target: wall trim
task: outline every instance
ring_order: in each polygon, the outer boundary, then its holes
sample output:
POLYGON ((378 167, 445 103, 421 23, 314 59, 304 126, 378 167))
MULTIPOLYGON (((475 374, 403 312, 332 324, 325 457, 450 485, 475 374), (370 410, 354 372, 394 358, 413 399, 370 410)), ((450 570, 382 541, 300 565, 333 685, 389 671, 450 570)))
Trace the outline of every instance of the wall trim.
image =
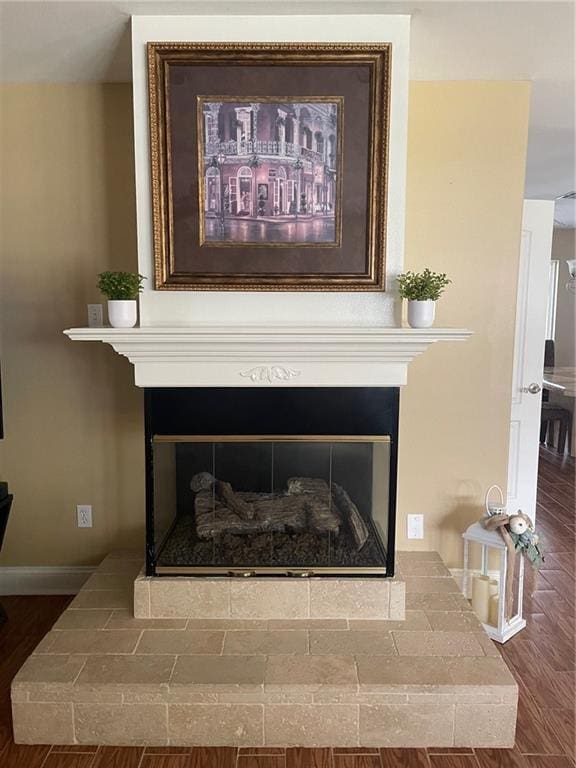
POLYGON ((66 595, 77 594, 91 574, 95 572, 95 566, 6 566, 0 568, 0 595, 66 595))

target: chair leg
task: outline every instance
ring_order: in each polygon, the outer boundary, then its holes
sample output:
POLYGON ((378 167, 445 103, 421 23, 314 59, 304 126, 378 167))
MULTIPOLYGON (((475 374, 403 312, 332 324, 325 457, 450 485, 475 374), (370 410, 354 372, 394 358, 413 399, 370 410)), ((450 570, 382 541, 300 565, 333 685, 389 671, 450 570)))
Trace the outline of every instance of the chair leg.
POLYGON ((557 453, 564 454, 565 450, 566 436, 566 420, 564 419, 559 420, 558 436, 557 453))
POLYGON ((555 421, 551 419, 548 422, 547 432, 546 439, 546 444, 549 448, 554 446, 555 430, 555 421))
POLYGON ((548 425, 548 421, 544 419, 541 421, 540 432, 540 443, 545 444, 546 440, 548 425))

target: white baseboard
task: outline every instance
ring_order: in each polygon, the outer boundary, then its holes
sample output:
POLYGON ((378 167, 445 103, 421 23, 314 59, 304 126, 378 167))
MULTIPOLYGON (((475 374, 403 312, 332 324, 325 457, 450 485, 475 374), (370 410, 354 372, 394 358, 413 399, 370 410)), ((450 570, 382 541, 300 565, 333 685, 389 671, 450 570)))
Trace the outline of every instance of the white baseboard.
POLYGON ((90 566, 63 567, 11 567, 0 567, 0 595, 68 595, 78 593, 85 582, 96 569, 90 566))

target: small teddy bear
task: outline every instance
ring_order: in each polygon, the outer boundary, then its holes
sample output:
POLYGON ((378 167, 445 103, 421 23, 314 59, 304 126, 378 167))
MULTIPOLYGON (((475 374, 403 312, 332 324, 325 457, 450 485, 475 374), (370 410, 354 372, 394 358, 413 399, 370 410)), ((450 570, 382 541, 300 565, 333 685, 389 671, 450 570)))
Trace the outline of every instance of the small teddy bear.
POLYGON ((480 521, 487 530, 499 530, 504 538, 509 537, 515 550, 522 552, 533 566, 537 568, 541 565, 544 559, 541 551, 538 546, 539 538, 535 532, 533 523, 529 516, 519 510, 514 514, 509 515, 505 512, 487 516, 480 521))
POLYGON ((538 546, 539 538, 534 530, 534 526, 530 518, 519 509, 516 514, 510 515, 507 522, 507 526, 516 549, 522 551, 536 568, 543 562, 543 556, 538 546))

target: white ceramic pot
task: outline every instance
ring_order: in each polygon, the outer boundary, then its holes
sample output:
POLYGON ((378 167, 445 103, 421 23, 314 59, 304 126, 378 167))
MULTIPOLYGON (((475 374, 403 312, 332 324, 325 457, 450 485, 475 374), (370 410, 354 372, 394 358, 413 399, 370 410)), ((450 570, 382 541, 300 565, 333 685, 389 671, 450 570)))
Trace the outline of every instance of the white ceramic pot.
POLYGON ((408 300, 408 323, 413 328, 425 328, 430 327, 433 325, 435 314, 435 301, 431 300, 417 301, 419 300, 408 300))
POLYGON ((130 328, 135 326, 137 322, 137 300, 110 300, 107 302, 108 312, 108 318, 111 326, 117 328, 130 328))

